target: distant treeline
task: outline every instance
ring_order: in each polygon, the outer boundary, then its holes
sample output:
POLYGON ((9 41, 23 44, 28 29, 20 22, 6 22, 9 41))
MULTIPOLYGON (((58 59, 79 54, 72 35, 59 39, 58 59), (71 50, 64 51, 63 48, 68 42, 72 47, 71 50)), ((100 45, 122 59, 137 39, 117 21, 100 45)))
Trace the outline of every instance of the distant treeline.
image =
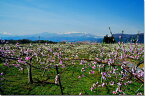
POLYGON ((22 39, 20 40, 0 40, 0 44, 7 44, 5 43, 13 44, 20 43, 21 44, 34 43, 47 43, 54 44, 58 42, 56 42, 45 40, 38 40, 34 41, 27 39, 22 39))

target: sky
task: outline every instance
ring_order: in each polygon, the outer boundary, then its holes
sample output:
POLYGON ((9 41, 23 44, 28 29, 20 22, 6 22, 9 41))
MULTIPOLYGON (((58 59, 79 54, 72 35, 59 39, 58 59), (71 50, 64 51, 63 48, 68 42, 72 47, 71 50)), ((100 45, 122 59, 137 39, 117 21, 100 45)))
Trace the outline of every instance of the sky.
POLYGON ((78 32, 84 32, 92 34, 100 35, 104 35, 109 34, 109 28, 107 27, 111 27, 112 32, 115 33, 121 33, 122 30, 124 30, 124 33, 132 34, 136 34, 138 31, 143 34, 144 28, 144 0, 0 0, 0 33, 14 34, 21 35, 31 34, 35 34, 43 32, 57 33, 78 32))

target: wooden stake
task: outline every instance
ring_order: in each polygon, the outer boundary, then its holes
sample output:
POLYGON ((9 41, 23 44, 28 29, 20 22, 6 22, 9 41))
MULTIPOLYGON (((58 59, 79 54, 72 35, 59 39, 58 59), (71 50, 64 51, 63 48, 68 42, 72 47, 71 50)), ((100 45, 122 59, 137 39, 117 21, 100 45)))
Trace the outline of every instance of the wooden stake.
POLYGON ((33 83, 32 76, 32 66, 31 65, 27 65, 28 75, 28 83, 32 83, 31 84, 33 83))
POLYGON ((60 75, 58 70, 58 66, 56 64, 56 71, 58 76, 59 84, 61 91, 61 95, 63 95, 63 89, 61 84, 60 75))

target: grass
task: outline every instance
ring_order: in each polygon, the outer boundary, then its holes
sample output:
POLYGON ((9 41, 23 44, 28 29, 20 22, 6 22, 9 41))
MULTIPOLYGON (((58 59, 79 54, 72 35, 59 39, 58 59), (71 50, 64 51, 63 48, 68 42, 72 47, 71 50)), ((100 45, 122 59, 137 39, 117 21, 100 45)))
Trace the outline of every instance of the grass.
MULTIPOLYGON (((15 68, 9 68, 1 66, 0 66, 3 71, 7 69, 5 77, 4 75, 5 80, 2 82, 3 84, 2 88, 4 92, 4 94, 11 95, 33 95, 60 95, 61 93, 60 88, 58 85, 45 83, 38 83, 28 84, 27 81, 27 72, 23 73, 19 71, 15 68)), ((81 74, 82 74, 80 71, 81 65, 79 68, 76 64, 75 66, 68 68, 60 69, 59 68, 60 74, 62 70, 63 72, 61 75, 61 80, 63 88, 64 95, 77 95, 80 93, 87 95, 94 95, 98 94, 100 95, 104 95, 109 94, 107 95, 112 95, 112 91, 115 90, 116 86, 112 86, 108 85, 107 87, 99 87, 92 91, 91 92, 89 88, 93 85, 92 84, 97 82, 95 81, 100 81, 100 74, 96 69, 95 74, 90 75, 85 73, 85 77, 80 78, 76 78, 81 74), (109 93, 108 91, 109 89, 109 93)), ((39 81, 46 80, 48 78, 47 82, 55 83, 54 82, 55 75, 56 73, 54 69, 51 69, 44 74, 45 76, 42 77, 39 70, 34 70, 33 68, 33 79, 35 82, 39 80, 41 80, 39 81)), ((139 88, 139 84, 137 81, 136 83, 130 84, 126 87, 128 91, 127 90, 126 94, 134 94, 134 92, 139 88)), ((142 92, 144 91, 143 88, 139 91, 142 92)))
MULTIPOLYGON (((1 83, 3 83, 3 87, 2 88, 5 93, 3 94, 11 95, 15 95, 19 94, 20 95, 24 94, 39 95, 56 95, 61 94, 59 86, 54 84, 38 84, 36 83, 32 84, 28 84, 27 81, 27 73, 24 74, 16 69, 17 68, 9 68, 1 66, 1 67, 3 70, 7 70, 7 73, 6 73, 4 82, 1 83)), ((65 70, 61 75, 62 86, 65 88, 63 90, 64 94, 72 94, 77 95, 81 92, 85 92, 83 93, 88 94, 92 92, 88 91, 85 90, 89 90, 90 87, 95 80, 94 80, 93 76, 89 76, 89 75, 80 79, 76 78, 80 75, 80 70, 81 66, 79 69, 76 65, 76 67, 71 67, 67 69, 63 69, 65 70)), ((53 70, 47 72, 44 77, 41 76, 40 71, 37 70, 33 70, 33 80, 42 80, 46 79, 46 75, 47 76, 50 78, 46 81, 49 82, 54 83, 55 74, 56 74, 54 69, 51 69, 53 70)), ((94 75, 96 75, 95 73, 94 75)), ((61 73, 61 70, 60 71, 61 73)))

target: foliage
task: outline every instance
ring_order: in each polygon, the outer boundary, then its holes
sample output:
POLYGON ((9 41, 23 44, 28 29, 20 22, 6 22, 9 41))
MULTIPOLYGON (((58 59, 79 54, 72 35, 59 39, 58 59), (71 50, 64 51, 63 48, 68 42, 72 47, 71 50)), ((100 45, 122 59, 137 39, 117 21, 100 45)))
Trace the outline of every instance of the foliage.
POLYGON ((115 43, 115 40, 113 36, 109 37, 108 36, 107 34, 105 37, 104 35, 103 42, 106 43, 115 43))

